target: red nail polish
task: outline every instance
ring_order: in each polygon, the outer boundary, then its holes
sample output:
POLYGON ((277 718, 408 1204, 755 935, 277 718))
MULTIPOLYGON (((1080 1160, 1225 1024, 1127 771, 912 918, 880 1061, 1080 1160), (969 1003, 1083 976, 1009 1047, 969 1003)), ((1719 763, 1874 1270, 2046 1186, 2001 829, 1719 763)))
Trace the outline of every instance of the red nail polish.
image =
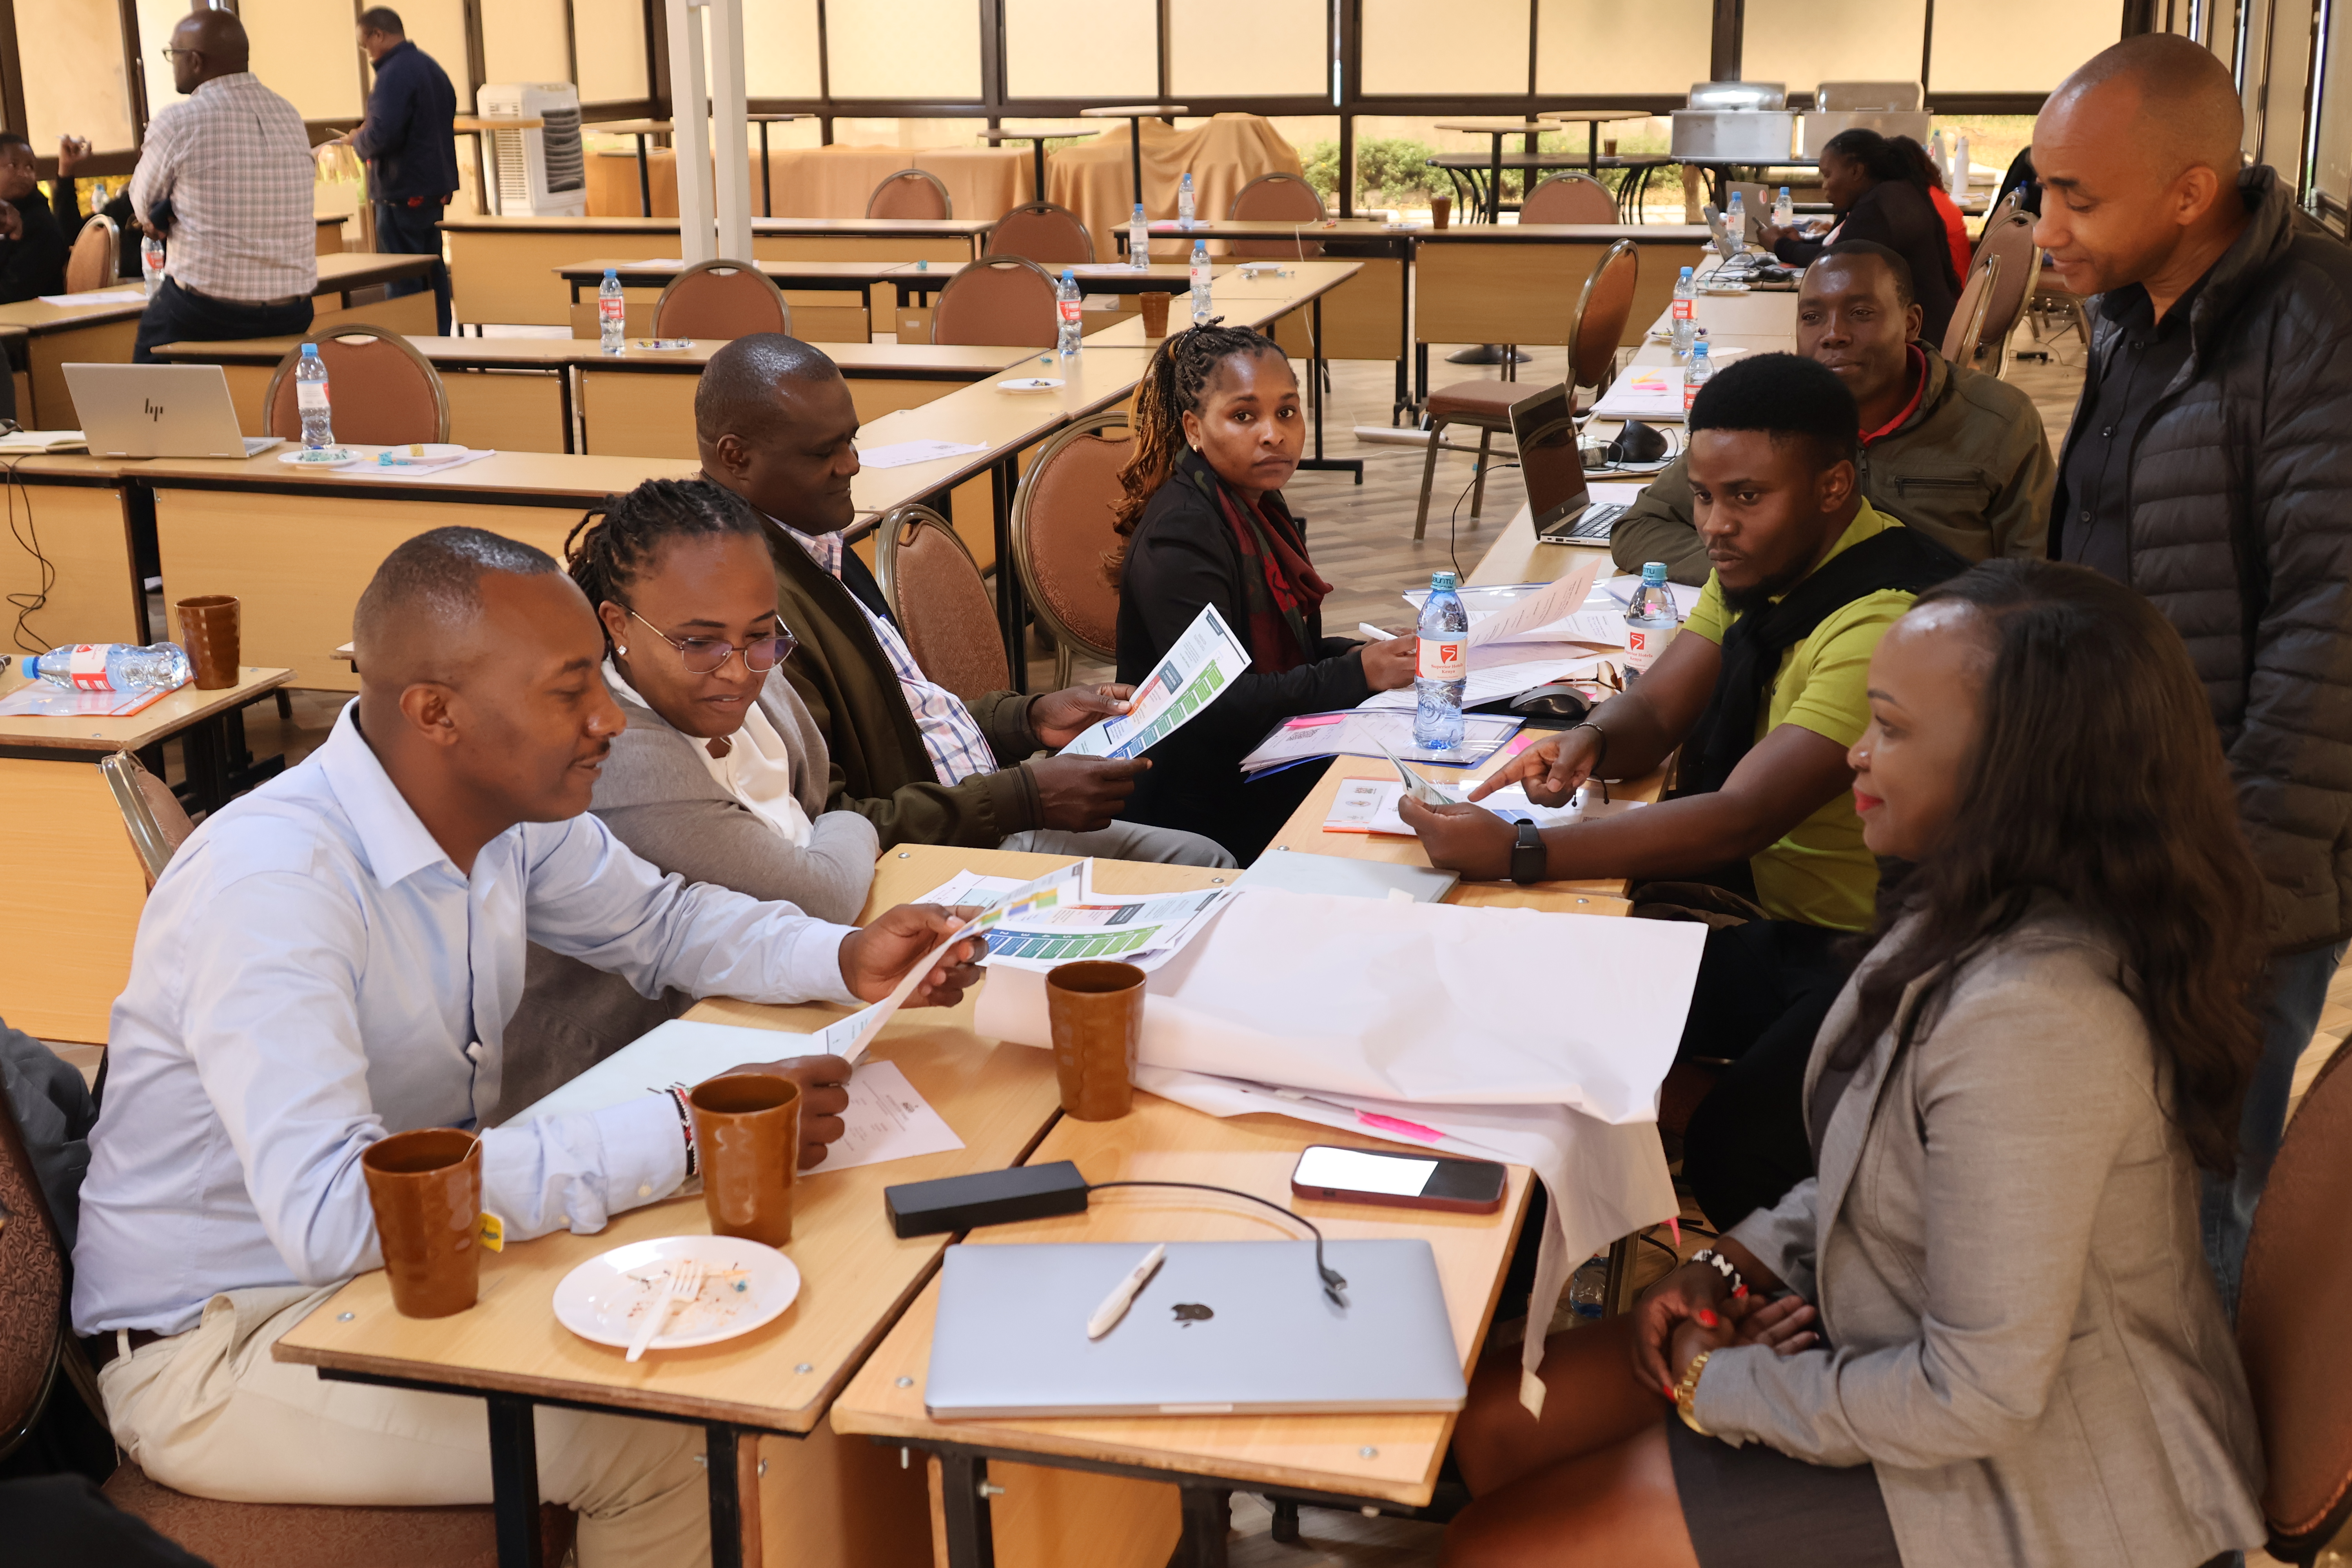
POLYGON ((1698 1321, 1705 1327, 1711 1329, 1717 1326, 1717 1316, 1710 1310, 1702 1310, 1697 1315, 1698 1321))
POLYGON ((1676 1392, 1674 1384, 1669 1383, 1663 1385, 1663 1392, 1665 1397, 1671 1401, 1676 1398, 1676 1392))
POLYGON ((1743 1283, 1735 1288, 1734 1294, 1735 1298, 1745 1298, 1748 1292, 1748 1288, 1743 1283))

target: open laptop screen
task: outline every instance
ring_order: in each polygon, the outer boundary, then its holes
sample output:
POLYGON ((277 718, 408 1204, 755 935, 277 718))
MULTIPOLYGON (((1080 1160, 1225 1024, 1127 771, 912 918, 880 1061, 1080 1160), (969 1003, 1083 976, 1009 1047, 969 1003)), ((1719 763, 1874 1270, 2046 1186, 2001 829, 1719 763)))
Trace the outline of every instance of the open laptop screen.
POLYGON ((1535 527, 1538 531, 1584 506, 1588 494, 1569 387, 1564 383, 1546 389, 1512 405, 1510 420, 1535 527))

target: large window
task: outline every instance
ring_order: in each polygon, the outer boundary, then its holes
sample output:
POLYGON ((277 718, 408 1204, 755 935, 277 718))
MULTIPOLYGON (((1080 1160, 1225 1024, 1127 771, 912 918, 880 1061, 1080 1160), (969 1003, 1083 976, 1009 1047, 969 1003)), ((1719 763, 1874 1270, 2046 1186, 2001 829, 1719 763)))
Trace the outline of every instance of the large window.
POLYGON ((1089 0, 1082 7, 1062 0, 1003 0, 1008 95, 1014 98, 1077 97, 1150 102, 1158 93, 1158 0, 1089 0))
POLYGON ((362 111, 363 87, 354 17, 341 7, 318 4, 316 0, 240 0, 238 13, 248 35, 251 69, 262 83, 290 101, 307 121, 356 118, 362 111))
POLYGON ((1171 89, 1180 103, 1189 96, 1328 96, 1332 85, 1329 8, 1322 0, 1173 0, 1171 10, 1171 89), (1236 37, 1248 38, 1248 47, 1234 47, 1236 37))
POLYGON ((565 0, 494 0, 478 6, 481 27, 484 80, 492 84, 571 81, 573 72, 570 48, 570 21, 565 0))
POLYGON ((16 11, 28 135, 37 153, 53 153, 62 134, 83 136, 99 152, 129 150, 135 142, 117 0, 38 0, 16 11))
POLYGON ((1440 6, 1422 0, 1361 0, 1362 90, 1369 96, 1423 97, 1492 94, 1524 95, 1528 89, 1531 0, 1451 0, 1440 6))
POLYGON ((1637 6, 1616 0, 1539 0, 1536 65, 1537 90, 1543 94, 1684 96, 1690 85, 1710 78, 1712 0, 1650 0, 1637 6))
MULTIPOLYGON (((1919 79, 1927 23, 1927 0, 1745 0, 1741 77, 1750 81, 1781 81, 1790 92, 1811 92, 1821 81, 1915 81, 1919 79)), ((1966 10, 1960 0, 1946 0, 1950 8, 1966 10)))
MULTIPOLYGON (((623 101, 646 98, 651 89, 646 62, 646 16, 639 0, 572 0, 579 96, 583 103, 623 101)), ((744 16, 747 37, 747 61, 760 58, 764 51, 755 47, 753 30, 766 16, 783 8, 771 0, 744 0, 744 16)), ((812 71, 809 93, 816 91, 812 71)), ((814 0, 803 0, 804 7, 813 9, 814 0)))
MULTIPOLYGON (((982 97, 979 10, 971 0, 890 0, 882 4, 843 5, 836 0, 826 11, 830 87, 835 99, 919 99, 971 100, 982 97)), ((1070 14, 1083 26, 1086 10, 1076 8, 1070 14)))
POLYGON ((2119 39, 2122 6, 2075 0, 2055 5, 2042 0, 1941 0, 1935 7, 1929 52, 1930 92, 1939 95, 2047 92, 2085 59, 2119 39))

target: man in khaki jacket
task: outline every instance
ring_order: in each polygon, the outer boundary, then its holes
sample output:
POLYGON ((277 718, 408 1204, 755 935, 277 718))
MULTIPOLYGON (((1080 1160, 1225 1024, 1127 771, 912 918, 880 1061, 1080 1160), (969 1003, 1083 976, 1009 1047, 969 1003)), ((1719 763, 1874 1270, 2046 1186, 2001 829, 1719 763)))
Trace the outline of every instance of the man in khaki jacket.
MULTIPOLYGON (((1916 341, 1921 317, 1906 262, 1885 247, 1865 240, 1832 245, 1808 270, 1800 289, 1797 351, 1835 370, 1853 394, 1861 412, 1860 485, 1870 504, 1969 559, 2043 556, 2054 467, 2040 416, 2027 395, 1992 376, 1946 362, 1933 346, 1916 341)), ((1704 584, 1710 567, 1695 523, 1685 458, 1676 457, 1613 526, 1611 553, 1619 569, 1637 573, 1647 561, 1664 561, 1673 581, 1704 584)))

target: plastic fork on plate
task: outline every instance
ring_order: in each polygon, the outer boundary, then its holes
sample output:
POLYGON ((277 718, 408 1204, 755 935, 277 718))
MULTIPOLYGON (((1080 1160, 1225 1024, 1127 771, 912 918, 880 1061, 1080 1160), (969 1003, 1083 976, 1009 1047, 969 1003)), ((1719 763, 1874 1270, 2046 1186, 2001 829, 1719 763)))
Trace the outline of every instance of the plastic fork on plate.
POLYGON ((665 1289, 656 1297, 627 1351, 625 1359, 629 1362, 638 1361, 660 1332, 674 1305, 693 1300, 699 1293, 704 1276, 703 1266, 698 1261, 688 1259, 675 1263, 665 1289))

